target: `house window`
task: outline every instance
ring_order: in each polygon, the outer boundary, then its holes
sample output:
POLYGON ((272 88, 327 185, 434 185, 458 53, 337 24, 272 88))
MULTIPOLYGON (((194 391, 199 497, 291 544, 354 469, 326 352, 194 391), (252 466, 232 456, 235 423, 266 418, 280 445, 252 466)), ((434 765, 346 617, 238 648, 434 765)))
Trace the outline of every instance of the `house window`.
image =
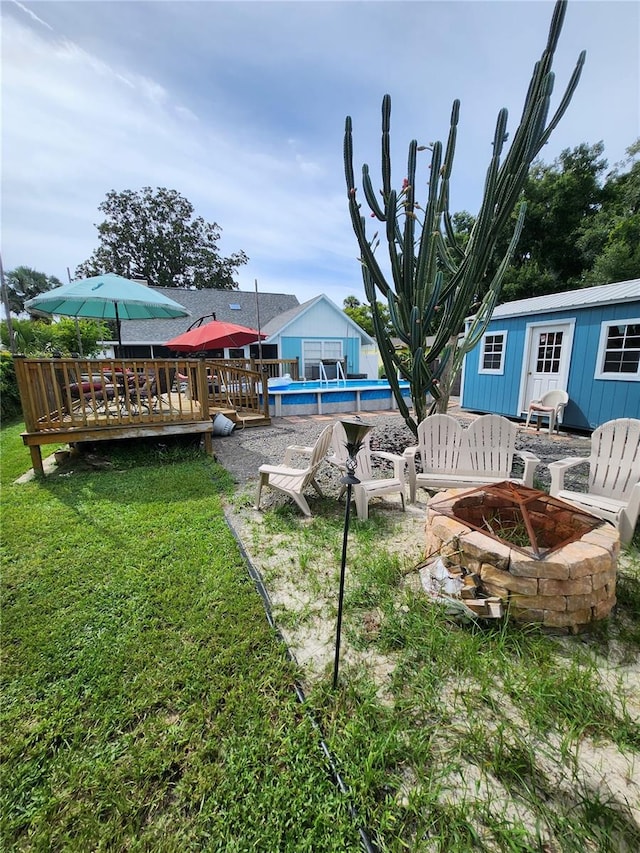
POLYGON ((320 376, 319 364, 323 360, 333 359, 338 360, 342 359, 342 340, 337 340, 309 340, 303 341, 303 376, 307 379, 318 379, 320 376))
POLYGON ((602 323, 595 378, 627 381, 632 380, 640 380, 640 318, 628 319, 630 320, 602 323))
POLYGON ((483 336, 479 372, 493 374, 504 374, 504 356, 506 345, 507 331, 494 331, 496 332, 487 333, 483 336))

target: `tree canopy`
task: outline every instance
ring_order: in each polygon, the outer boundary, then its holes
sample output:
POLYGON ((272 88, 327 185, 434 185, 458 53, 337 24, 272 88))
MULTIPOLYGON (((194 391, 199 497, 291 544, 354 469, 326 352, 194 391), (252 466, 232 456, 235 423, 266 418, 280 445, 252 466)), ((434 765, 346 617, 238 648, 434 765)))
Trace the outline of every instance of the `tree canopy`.
POLYGON ((139 191, 126 190, 121 192, 110 191, 98 208, 106 218, 97 226, 100 243, 89 259, 76 268, 76 277, 86 277, 107 272, 114 272, 128 278, 143 278, 152 286, 205 289, 237 289, 238 285, 234 278, 238 267, 248 262, 248 256, 241 250, 227 257, 221 255, 218 245, 222 231, 218 223, 210 223, 194 215, 194 206, 174 189, 144 187, 139 191))
MULTIPOLYGON (((524 186, 523 195, 527 208, 523 230, 511 265, 505 274, 500 301, 509 301, 598 284, 640 278, 640 141, 636 141, 627 151, 627 159, 605 175, 607 164, 602 141, 590 146, 584 142, 573 149, 566 149, 550 164, 536 161, 524 186)), ((501 243, 505 246, 509 235, 506 230, 501 243)))
POLYGON ((54 276, 49 276, 45 274, 27 266, 19 266, 8 272, 5 277, 10 311, 14 314, 18 315, 24 312, 24 302, 40 294, 62 285, 62 282, 54 276))
MULTIPOLYGON (((354 295, 346 297, 343 301, 343 307, 344 313, 366 332, 374 338, 375 334, 371 305, 367 304, 362 304, 354 295)), ((386 307, 382 303, 378 303, 378 308, 383 323, 389 332, 391 332, 389 313, 386 307)))

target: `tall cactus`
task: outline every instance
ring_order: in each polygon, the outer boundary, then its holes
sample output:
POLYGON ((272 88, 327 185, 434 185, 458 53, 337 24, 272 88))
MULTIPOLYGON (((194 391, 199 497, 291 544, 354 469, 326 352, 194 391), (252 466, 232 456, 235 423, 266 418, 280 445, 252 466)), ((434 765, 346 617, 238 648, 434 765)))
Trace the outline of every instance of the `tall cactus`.
POLYGON ((406 177, 399 192, 392 188, 390 150, 390 96, 385 94, 382 104, 382 185, 379 198, 374 191, 367 163, 362 166, 362 190, 373 217, 383 224, 388 250, 389 281, 374 253, 381 240, 377 232, 369 239, 354 179, 351 116, 345 120, 344 152, 345 174, 351 220, 359 244, 366 297, 371 307, 374 328, 386 374, 403 417, 413 433, 429 412, 428 393, 437 404, 449 391, 439 387, 444 372, 453 376, 460 368, 464 354, 477 344, 486 328, 498 298, 502 279, 519 239, 526 209, 522 203, 508 249, 489 282, 488 269, 498 240, 518 203, 530 166, 567 109, 578 83, 586 55, 582 50, 563 97, 553 117, 547 122, 554 81, 552 62, 566 11, 566 0, 556 2, 545 50, 534 67, 519 125, 502 163, 501 157, 507 137, 507 109, 499 110, 495 129, 492 155, 486 174, 483 199, 467 246, 459 246, 449 210, 449 185, 453 164, 460 107, 458 99, 453 102, 448 138, 444 150, 441 142, 432 143, 426 201, 421 205, 415 198, 418 153, 426 148, 410 141, 406 177), (387 302, 394 337, 398 337, 409 351, 408 359, 395 351, 379 312, 377 290, 387 302), (413 415, 402 395, 399 378, 410 381, 413 415), (475 316, 457 347, 455 342, 471 310, 475 316), (478 294, 487 290, 478 306, 478 294))

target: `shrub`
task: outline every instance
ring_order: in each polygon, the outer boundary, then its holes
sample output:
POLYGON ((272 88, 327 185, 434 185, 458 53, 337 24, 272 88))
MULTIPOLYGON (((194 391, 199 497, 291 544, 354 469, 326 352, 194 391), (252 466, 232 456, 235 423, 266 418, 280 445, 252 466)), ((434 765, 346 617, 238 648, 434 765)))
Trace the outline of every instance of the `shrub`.
POLYGON ((15 419, 22 416, 22 412, 13 359, 10 353, 5 351, 0 351, 0 417, 3 423, 7 421, 15 419))

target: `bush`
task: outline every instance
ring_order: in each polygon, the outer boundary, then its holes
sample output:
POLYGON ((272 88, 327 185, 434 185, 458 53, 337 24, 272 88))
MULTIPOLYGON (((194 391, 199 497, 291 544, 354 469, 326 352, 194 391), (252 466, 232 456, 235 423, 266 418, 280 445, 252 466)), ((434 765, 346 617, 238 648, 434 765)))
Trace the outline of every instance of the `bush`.
POLYGON ((0 417, 3 423, 17 418, 22 417, 22 412, 13 359, 10 353, 5 351, 0 351, 0 417))

